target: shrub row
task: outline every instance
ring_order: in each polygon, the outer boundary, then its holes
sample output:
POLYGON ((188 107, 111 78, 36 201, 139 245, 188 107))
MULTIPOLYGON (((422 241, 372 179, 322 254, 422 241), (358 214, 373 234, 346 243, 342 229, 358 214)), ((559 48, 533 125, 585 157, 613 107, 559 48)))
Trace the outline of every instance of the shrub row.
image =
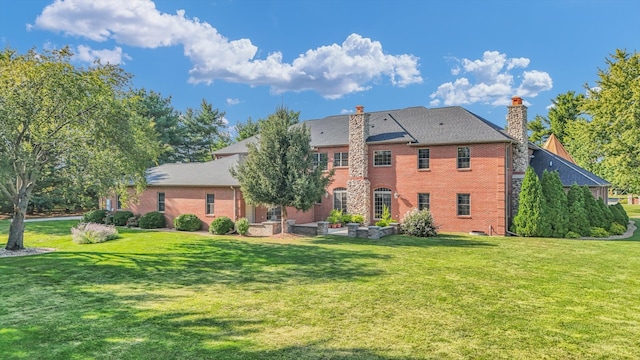
POLYGON ((514 217, 512 231, 522 236, 559 237, 572 238, 578 236, 607 237, 611 234, 624 233, 629 220, 627 214, 620 204, 607 206, 602 199, 596 199, 587 186, 572 185, 566 195, 557 171, 551 172, 544 171, 541 181, 532 169, 528 168, 523 181, 519 199, 519 204, 518 214, 514 217))

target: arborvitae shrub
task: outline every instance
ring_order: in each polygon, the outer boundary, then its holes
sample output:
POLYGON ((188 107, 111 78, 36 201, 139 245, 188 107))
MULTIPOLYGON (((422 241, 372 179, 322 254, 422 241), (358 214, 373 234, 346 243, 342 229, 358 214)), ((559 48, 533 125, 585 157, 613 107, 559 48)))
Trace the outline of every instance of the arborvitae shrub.
POLYGON ((113 215, 113 224, 116 226, 125 226, 127 223, 128 219, 132 217, 133 213, 130 211, 116 211, 113 215))
POLYGON ((609 234, 607 230, 603 228, 597 227, 592 227, 590 230, 590 235, 591 237, 602 238, 609 237, 609 234))
POLYGON ((626 211, 622 205, 622 204, 619 203, 614 205, 617 207, 623 218, 622 219, 624 220, 624 224, 627 224, 629 221, 629 217, 626 211))
POLYGON ((434 222, 431 214, 428 209, 418 210, 419 209, 414 209, 407 213, 402 220, 400 228, 402 232, 410 236, 423 237, 431 237, 437 235, 437 228, 434 222))
POLYGON ((582 189, 577 185, 575 184, 571 186, 567 195, 569 210, 569 223, 568 230, 579 234, 583 236, 588 236, 590 232, 590 226, 586 211, 585 209, 582 189))
POLYGON ((164 228, 166 225, 166 220, 163 214, 157 211, 153 211, 145 214, 139 219, 139 227, 145 229, 164 228))
POLYGON ((208 230, 213 234, 217 234, 219 235, 226 234, 234 229, 234 223, 230 218, 225 216, 221 216, 213 220, 208 230))
POLYGON ((613 215, 610 210, 608 206, 605 204, 603 199, 601 198, 600 198, 596 200, 596 203, 599 208, 602 215, 603 219, 604 222, 601 224, 603 228, 608 229, 611 225, 613 221, 613 215))
POLYGON ((613 220, 613 222, 620 224, 621 224, 625 223, 624 219, 625 219, 624 215, 620 212, 617 206, 613 205, 609 205, 608 207, 612 214, 613 220))
POLYGON ((91 222, 92 223, 104 224, 105 223, 105 219, 109 211, 101 209, 97 210, 89 211, 83 215, 82 222, 87 223, 91 222))
POLYGON ((248 233, 250 225, 249 220, 246 218, 241 218, 237 220, 235 225, 236 229, 236 230, 239 234, 244 236, 248 233))
POLYGON ((542 217, 543 221, 547 224, 546 227, 549 231, 544 236, 560 238, 564 237, 568 230, 569 215, 567 197, 564 191, 563 186, 557 171, 549 172, 545 170, 542 177, 541 182, 542 193, 544 204, 542 217))
POLYGON ((196 215, 192 214, 182 214, 175 218, 174 219, 174 226, 176 230, 183 231, 196 231, 200 229, 202 225, 201 221, 196 215))
POLYGON ((526 171, 522 184, 519 199, 518 214, 513 218, 513 223, 515 227, 515 231, 518 235, 527 237, 540 236, 546 231, 546 224, 543 223, 542 218, 543 207, 542 192, 540 182, 533 169, 530 166, 526 171))
POLYGON ((583 195, 585 209, 587 213, 587 217, 590 225, 590 227, 609 227, 600 208, 597 204, 597 202, 592 193, 587 186, 581 186, 581 188, 583 195))
POLYGON ((610 227, 609 229, 609 233, 613 235, 623 235, 627 228, 624 226, 616 222, 613 222, 610 227))

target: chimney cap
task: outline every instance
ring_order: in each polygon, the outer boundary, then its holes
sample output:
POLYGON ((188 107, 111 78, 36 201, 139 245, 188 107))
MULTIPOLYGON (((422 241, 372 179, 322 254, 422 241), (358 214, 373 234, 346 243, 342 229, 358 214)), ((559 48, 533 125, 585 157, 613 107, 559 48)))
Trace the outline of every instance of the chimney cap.
POLYGON ((513 96, 515 97, 512 97, 512 106, 519 106, 523 105, 523 101, 521 97, 517 96, 513 96))
POLYGON ((364 106, 360 105, 358 105, 354 108, 356 108, 356 112, 357 114, 361 114, 365 111, 362 110, 364 110, 364 106))

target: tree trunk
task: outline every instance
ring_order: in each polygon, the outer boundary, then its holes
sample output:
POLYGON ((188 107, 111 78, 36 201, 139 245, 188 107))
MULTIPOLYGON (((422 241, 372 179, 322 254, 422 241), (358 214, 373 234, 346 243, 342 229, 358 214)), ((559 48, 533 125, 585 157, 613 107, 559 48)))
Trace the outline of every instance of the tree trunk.
POLYGON ((26 189, 20 189, 17 199, 17 204, 14 203, 13 217, 10 225, 9 234, 9 238, 5 249, 14 251, 24 249, 23 239, 24 237, 24 221, 28 203, 28 195, 29 191, 26 189))
POLYGON ((286 206, 281 206, 281 236, 284 236, 285 232, 285 225, 287 218, 287 213, 286 206))

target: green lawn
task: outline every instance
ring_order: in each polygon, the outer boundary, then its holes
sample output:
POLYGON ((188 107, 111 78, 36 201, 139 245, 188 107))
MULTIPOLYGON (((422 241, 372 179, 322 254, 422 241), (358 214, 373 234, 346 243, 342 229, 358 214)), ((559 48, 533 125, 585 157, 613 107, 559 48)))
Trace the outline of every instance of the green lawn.
MULTIPOLYGON (((27 223, 26 246, 58 248, 55 253, 17 258, 0 258, 0 359, 415 359, 432 358, 457 359, 541 359, 640 358, 640 241, 603 241, 445 235, 430 240, 396 236, 377 241, 355 240, 341 237, 278 239, 205 236, 185 233, 121 230, 122 238, 102 244, 75 245, 68 232, 74 221, 27 223)), ((1 221, 0 233, 7 234, 7 221, 1 221)), ((640 229, 633 238, 640 240, 640 229)))

